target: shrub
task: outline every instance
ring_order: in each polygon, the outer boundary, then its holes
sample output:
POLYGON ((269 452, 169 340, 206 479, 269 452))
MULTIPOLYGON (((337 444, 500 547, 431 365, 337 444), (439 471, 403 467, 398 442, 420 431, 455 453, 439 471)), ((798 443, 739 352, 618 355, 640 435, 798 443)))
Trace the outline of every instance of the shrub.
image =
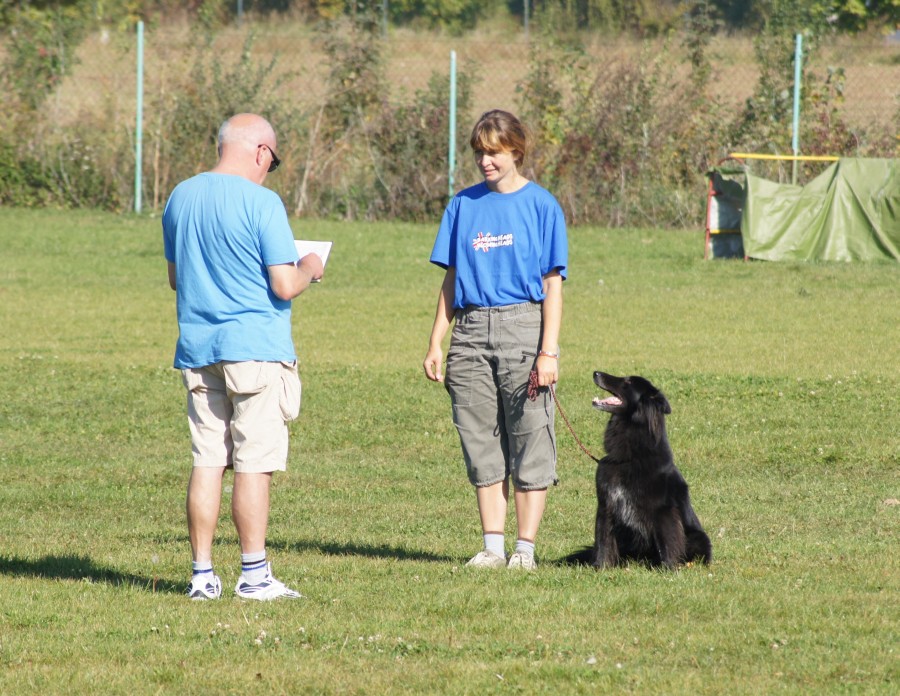
MULTIPOLYGON (((213 48, 214 33, 230 14, 218 0, 192 0, 184 10, 206 18, 192 27, 194 41, 184 71, 157 81, 156 92, 145 94, 144 185, 149 208, 160 209, 176 182, 214 166, 218 124, 237 111, 263 112, 277 130, 283 166, 268 181, 295 214, 356 219, 432 220, 439 216, 448 195, 447 146, 449 84, 446 75, 433 74, 426 88, 388 97, 380 2, 308 1, 302 5, 331 18, 321 23, 319 36, 327 61, 325 98, 314 104, 279 88, 295 76, 279 68, 277 57, 260 60, 255 55, 252 29, 239 52, 213 48)), ((737 111, 711 97, 710 37, 720 28, 709 0, 689 2, 682 43, 646 44, 640 59, 597 61, 587 53, 578 34, 551 31, 537 21, 531 34, 527 76, 518 87, 518 113, 536 132, 537 147, 526 171, 558 196, 571 222, 616 225, 697 226, 702 218, 706 172, 728 151, 789 152, 795 26, 808 26, 806 53, 816 52, 820 27, 791 3, 777 3, 755 43, 760 78, 750 99, 737 111)), ((121 100, 110 99, 105 112, 66 110, 63 124, 47 106, 71 64, 72 49, 88 20, 75 14, 71 2, 55 13, 34 10, 48 3, 4 7, 3 22, 19 22, 4 51, 0 85, 8 118, 0 123, 0 204, 88 206, 119 210, 131 207, 134 134, 123 123, 121 100), (52 44, 46 55, 36 49, 52 44)), ((852 130, 842 118, 844 71, 834 66, 821 75, 805 70, 800 145, 805 154, 885 156, 898 150, 900 103, 891 131, 876 123, 852 130)), ((466 165, 473 64, 458 71, 458 188, 472 182, 477 173, 466 165)), ((253 12, 280 11, 279 3, 252 3, 253 12)), ((55 103, 67 108, 74 90, 64 89, 55 103)), ((467 0, 446 1, 440 7, 469 7, 467 0)), ((589 3, 592 13, 617 4, 589 3)), ((574 11, 589 4, 568 3, 574 11)))
MULTIPOLYGON (((411 101, 396 106, 385 104, 377 122, 371 129, 364 127, 364 133, 375 176, 378 183, 378 202, 372 213, 379 217, 400 218, 422 221, 439 219, 447 202, 449 181, 447 160, 440 155, 448 151, 449 127, 449 76, 434 73, 427 89, 417 91, 411 101)), ((457 104, 459 112, 468 112, 472 81, 464 71, 458 71, 457 104)), ((456 146, 456 162, 463 162, 468 149, 467 125, 457 121, 456 146)))
POLYGON ((41 162, 33 156, 19 151, 14 143, 0 141, 0 205, 9 206, 35 207, 45 205, 50 199, 51 182, 46 178, 41 162))
POLYGON ((443 29, 453 33, 458 33, 465 29, 474 28, 478 19, 485 12, 485 4, 480 0, 390 0, 389 6, 389 16, 395 23, 419 25, 429 29, 443 29))
POLYGON ((7 30, 6 55, 3 70, 10 77, 8 86, 18 97, 21 105, 31 111, 36 111, 50 92, 54 90, 73 66, 74 50, 84 35, 86 28, 85 12, 83 5, 71 4, 45 10, 34 7, 26 6, 11 14, 10 25, 7 30))
POLYGON ((255 60, 252 52, 255 36, 251 31, 247 37, 237 61, 229 66, 211 49, 212 33, 196 47, 192 66, 181 85, 169 86, 167 91, 150 97, 151 105, 147 112, 155 114, 155 119, 147 123, 146 151, 149 166, 145 171, 150 178, 145 184, 155 208, 163 204, 172 188, 180 181, 211 167, 215 162, 218 128, 225 119, 237 113, 252 111, 263 113, 278 128, 279 123, 292 121, 292 110, 276 97, 279 87, 289 75, 276 73, 277 58, 262 64, 255 60))
POLYGON ((324 24, 322 31, 322 42, 329 61, 329 69, 327 79, 329 94, 325 108, 326 134, 340 133, 353 125, 360 118, 367 119, 380 102, 384 91, 384 81, 380 48, 380 40, 377 33, 377 18, 373 11, 361 11, 352 17, 342 17, 324 24))
MULTIPOLYGON (((684 148, 686 135, 693 145, 710 136, 704 120, 691 119, 691 100, 686 100, 674 76, 668 48, 652 57, 648 48, 640 61, 594 66, 579 45, 561 45, 551 39, 534 45, 530 72, 520 88, 522 117, 536 130, 538 146, 535 152, 534 170, 537 178, 557 195, 571 222, 599 222, 612 225, 637 224, 663 224, 671 220, 683 220, 696 212, 682 190, 696 186, 702 169, 697 173, 694 151, 684 148)), ((700 152, 709 151, 705 143, 700 152)))
MULTIPOLYGON (((448 196, 447 160, 441 155, 447 152, 449 129, 449 79, 446 75, 432 74, 428 88, 394 102, 383 99, 345 122, 342 133, 333 132, 330 140, 322 137, 325 106, 309 127, 310 141, 307 159, 303 167, 294 213, 323 215, 347 219, 377 219, 433 220, 440 216, 448 196)), ((468 110, 472 80, 462 68, 458 73, 457 101, 460 111, 468 110)), ((466 125, 457 122, 457 162, 466 150, 466 125)))
MULTIPOLYGON (((427 88, 391 101, 383 77, 382 49, 376 14, 361 10, 355 17, 344 17, 323 26, 322 39, 329 62, 327 101, 305 126, 309 137, 308 153, 300 176, 294 208, 296 214, 328 215, 348 219, 388 218, 413 220, 432 219, 439 215, 447 201, 448 177, 446 159, 449 125, 449 77, 433 74, 427 88)), ((463 113, 469 109, 471 82, 463 69, 458 71, 457 100, 458 110, 463 113)), ((456 145, 463 143, 465 125, 460 125, 456 145)))

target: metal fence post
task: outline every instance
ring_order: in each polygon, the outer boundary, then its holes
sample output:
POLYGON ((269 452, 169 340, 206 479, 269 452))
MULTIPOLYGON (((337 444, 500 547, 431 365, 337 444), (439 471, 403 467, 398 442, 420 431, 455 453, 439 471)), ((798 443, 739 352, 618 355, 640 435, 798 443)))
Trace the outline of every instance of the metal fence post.
POLYGON ((456 52, 451 49, 450 56, 449 102, 449 134, 448 157, 448 196, 451 200, 454 195, 455 150, 456 144, 456 52))
MULTIPOLYGON (((795 158, 799 155, 799 134, 800 112, 801 78, 802 80, 802 34, 796 34, 796 42, 794 66, 793 119, 792 147, 795 158)), ((796 184, 797 180, 797 174, 798 160, 794 158, 792 169, 792 184, 796 184)))
POLYGON ((136 101, 135 148, 134 208, 135 213, 140 213, 142 208, 142 120, 143 98, 143 32, 144 26, 142 21, 138 21, 137 26, 137 76, 136 101))

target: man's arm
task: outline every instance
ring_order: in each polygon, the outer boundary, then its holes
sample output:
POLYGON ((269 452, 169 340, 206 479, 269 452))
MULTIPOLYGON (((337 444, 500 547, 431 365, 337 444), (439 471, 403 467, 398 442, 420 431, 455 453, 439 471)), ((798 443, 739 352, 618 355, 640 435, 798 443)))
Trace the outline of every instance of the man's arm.
POLYGON ((176 265, 172 262, 167 262, 168 266, 168 276, 169 284, 172 290, 176 290, 177 285, 176 278, 176 265))
POLYGON ((323 278, 324 268, 321 259, 317 254, 311 253, 303 257, 297 265, 291 264, 283 264, 268 266, 269 282, 273 293, 282 300, 291 300, 299 295, 308 288, 311 282, 323 278))

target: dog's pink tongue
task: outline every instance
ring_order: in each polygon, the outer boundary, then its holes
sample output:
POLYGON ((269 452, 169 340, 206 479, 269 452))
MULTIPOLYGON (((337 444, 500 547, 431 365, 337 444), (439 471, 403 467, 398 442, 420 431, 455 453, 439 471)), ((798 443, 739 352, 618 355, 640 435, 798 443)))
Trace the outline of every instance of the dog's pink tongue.
POLYGON ((602 400, 598 397, 594 398, 593 402, 597 405, 619 406, 622 405, 622 401, 616 396, 612 396, 602 400))

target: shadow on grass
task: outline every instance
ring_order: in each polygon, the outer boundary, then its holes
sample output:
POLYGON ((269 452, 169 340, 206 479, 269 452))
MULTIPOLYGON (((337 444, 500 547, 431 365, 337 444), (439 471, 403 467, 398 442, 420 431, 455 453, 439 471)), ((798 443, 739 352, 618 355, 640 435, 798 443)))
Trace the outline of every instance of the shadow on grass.
POLYGON ((352 544, 334 542, 325 540, 318 541, 302 540, 287 542, 272 540, 267 543, 267 548, 298 552, 307 551, 319 552, 326 555, 345 556, 360 556, 374 558, 393 558, 399 560, 446 563, 459 561, 459 558, 399 547, 380 545, 352 544))
MULTIPOLYGON (((333 556, 354 556, 370 558, 391 558, 402 561, 409 561, 439 563, 464 564, 469 558, 465 556, 450 556, 397 546, 345 543, 323 539, 319 540, 308 539, 290 540, 277 539, 267 539, 266 549, 284 552, 310 552, 333 556)), ((587 559, 591 547, 582 547, 577 551, 560 558, 539 557, 539 561, 544 565, 553 566, 574 566, 591 565, 587 559)), ((237 539, 217 537, 214 541, 214 547, 237 548, 237 539)), ((149 537, 152 541, 169 543, 174 539, 170 536, 149 537)), ((188 536, 175 540, 185 545, 189 543, 188 536)), ((0 572, 2 572, 2 561, 0 561, 0 572)))
MULTIPOLYGON (((299 540, 293 541, 269 540, 266 548, 292 552, 318 552, 325 555, 342 556, 358 556, 372 558, 391 558, 403 561, 414 561, 440 563, 463 564, 467 561, 467 557, 443 555, 400 547, 381 545, 352 544, 329 541, 299 540)), ((543 565, 554 567, 589 566, 590 547, 586 547, 560 558, 538 558, 543 565)))
MULTIPOLYGON (((459 557, 436 554, 408 548, 384 545, 345 543, 324 539, 293 539, 288 535, 282 535, 290 538, 269 538, 266 542, 266 549, 287 552, 311 552, 334 556, 356 556, 374 558, 393 558, 399 560, 444 563, 461 562, 459 557)), ((218 534, 213 543, 214 552, 221 548, 226 552, 233 550, 239 554, 239 544, 231 529, 224 533, 218 534)), ((180 536, 158 534, 144 536, 152 542, 165 544, 174 543, 186 546, 190 543, 187 535, 180 536)))
POLYGON ((131 586, 151 592, 164 593, 183 593, 183 588, 169 581, 152 577, 123 573, 113 569, 96 565, 93 560, 85 556, 48 556, 35 560, 4 556, 0 556, 0 575, 66 580, 79 580, 118 586, 131 586))

